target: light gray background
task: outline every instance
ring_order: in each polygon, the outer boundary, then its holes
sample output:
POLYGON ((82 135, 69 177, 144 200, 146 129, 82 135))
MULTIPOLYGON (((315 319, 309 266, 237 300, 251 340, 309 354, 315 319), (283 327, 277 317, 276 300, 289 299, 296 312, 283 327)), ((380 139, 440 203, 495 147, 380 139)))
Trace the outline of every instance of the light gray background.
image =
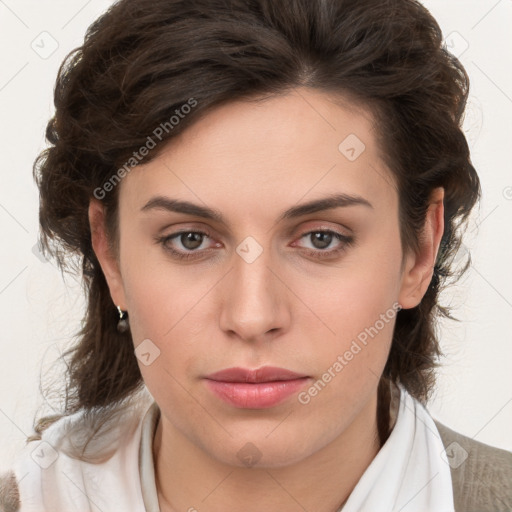
MULTIPOLYGON (((67 0, 0 0, 0 109, 1 114, 0 137, 0 225, 2 242, 0 273, 0 469, 7 467, 31 430, 34 415, 43 403, 43 412, 50 413, 59 403, 57 397, 42 398, 39 388, 41 376, 44 384, 59 380, 63 367, 54 363, 78 327, 84 309, 79 281, 67 277, 65 283, 55 265, 39 258, 34 250, 38 229, 38 193, 31 174, 32 161, 44 146, 45 125, 52 113, 52 91, 58 67, 65 55, 81 43, 87 26, 112 3, 106 0, 73 1, 67 0)), ((464 126, 472 148, 472 159, 482 181, 483 199, 471 222, 465 244, 472 251, 473 265, 457 288, 444 295, 443 301, 454 306, 461 323, 444 322, 441 326, 443 348, 447 356, 439 373, 437 393, 430 407, 432 414, 452 428, 481 441, 512 450, 512 337, 510 323, 512 316, 512 222, 512 175, 510 168, 512 101, 511 50, 512 0, 424 0, 425 4, 439 21, 448 44, 460 57, 471 78, 470 104, 464 126)))

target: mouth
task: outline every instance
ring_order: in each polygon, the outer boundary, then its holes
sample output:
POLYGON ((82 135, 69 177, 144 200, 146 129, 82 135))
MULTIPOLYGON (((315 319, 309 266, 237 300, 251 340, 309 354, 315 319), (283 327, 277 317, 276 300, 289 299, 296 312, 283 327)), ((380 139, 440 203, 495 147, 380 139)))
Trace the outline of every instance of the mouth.
POLYGON ((309 376, 297 373, 287 369, 275 367, 266 366, 254 370, 237 367, 219 371, 207 376, 205 380, 207 387, 216 397, 233 406, 246 409, 261 409, 273 407, 282 403, 293 394, 301 389, 310 380, 309 376))

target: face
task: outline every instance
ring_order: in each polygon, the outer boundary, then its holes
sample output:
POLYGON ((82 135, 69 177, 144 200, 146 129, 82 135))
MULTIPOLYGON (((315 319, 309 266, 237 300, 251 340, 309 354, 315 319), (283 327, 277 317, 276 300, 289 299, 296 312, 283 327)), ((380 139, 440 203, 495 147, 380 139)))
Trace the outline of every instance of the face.
POLYGON ((282 466, 310 456, 375 418, 376 391, 389 351, 398 303, 405 307, 413 285, 408 275, 413 262, 403 272, 398 217, 398 197, 391 172, 382 161, 370 112, 347 102, 334 101, 322 93, 304 89, 257 103, 235 102, 214 110, 173 140, 154 161, 137 166, 122 180, 119 198, 120 238, 119 272, 106 272, 113 300, 129 312, 130 326, 144 381, 161 409, 164 428, 218 461, 241 466, 247 454, 268 467, 282 466), (316 202, 336 196, 339 201, 328 208, 316 202), (245 369, 217 376, 212 374, 231 368, 245 369), (263 367, 276 367, 281 370, 250 373, 263 367), (186 209, 176 201, 192 203, 186 209))

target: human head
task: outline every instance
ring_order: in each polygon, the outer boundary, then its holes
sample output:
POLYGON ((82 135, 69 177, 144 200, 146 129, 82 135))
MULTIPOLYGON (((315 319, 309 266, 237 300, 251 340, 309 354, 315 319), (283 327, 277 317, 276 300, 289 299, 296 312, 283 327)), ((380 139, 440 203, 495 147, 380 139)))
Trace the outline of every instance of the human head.
MULTIPOLYGON (((218 108, 236 100, 282 96, 300 86, 344 99, 371 112, 385 162, 393 174, 399 199, 399 226, 403 253, 416 250, 433 189, 444 188, 444 234, 431 281, 418 306, 398 312, 390 353, 383 376, 402 383, 415 397, 425 400, 433 385, 433 368, 439 349, 435 331, 435 318, 446 311, 437 304, 442 281, 450 275, 450 261, 460 242, 457 226, 464 221, 479 196, 479 181, 469 159, 468 147, 460 126, 468 91, 468 79, 460 63, 443 49, 440 27, 419 2, 404 0, 386 2, 326 0, 199 2, 128 0, 118 2, 90 27, 84 45, 71 55, 60 70, 55 92, 56 115, 48 125, 47 135, 51 146, 37 161, 36 174, 41 192, 41 220, 43 243, 51 253, 50 240, 54 239, 64 252, 56 254, 62 267, 66 265, 66 251, 83 256, 83 271, 89 298, 85 321, 70 367, 69 409, 112 404, 130 395, 142 382, 130 335, 116 332, 116 311, 102 270, 92 247, 88 213, 91 198, 133 155, 165 121, 173 126, 161 130, 159 143, 143 158, 146 165, 189 127, 218 108), (170 122, 172 116, 179 116, 179 123, 170 122), (192 107, 184 116, 183 105, 192 107)), ((102 197, 113 253, 118 249, 118 195, 121 187, 115 186, 102 197)))

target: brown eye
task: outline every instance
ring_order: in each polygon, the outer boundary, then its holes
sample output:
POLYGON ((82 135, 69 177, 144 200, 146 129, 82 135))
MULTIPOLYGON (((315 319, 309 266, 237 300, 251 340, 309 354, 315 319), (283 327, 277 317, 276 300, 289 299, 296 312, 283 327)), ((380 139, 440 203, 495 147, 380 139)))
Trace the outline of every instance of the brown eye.
POLYGON ((331 243, 334 237, 332 233, 324 231, 320 232, 315 232, 310 234, 309 236, 314 235, 310 238, 313 244, 317 249, 324 249, 328 247, 331 243))
POLYGON ((179 239, 182 244, 186 249, 190 250, 194 250, 201 246, 204 236, 203 234, 195 232, 190 232, 186 233, 179 234, 179 239))
POLYGON ((209 247, 202 247, 205 241, 211 238, 209 234, 205 232, 199 231, 184 230, 173 234, 155 238, 156 242, 162 245, 166 252, 170 253, 171 256, 178 259, 187 259, 200 257, 209 247))
POLYGON ((310 246, 303 247, 309 255, 320 259, 325 258, 333 258, 339 255, 355 243, 355 238, 352 236, 347 236, 332 230, 318 230, 305 233, 299 238, 310 242, 310 246), (338 242, 333 248, 332 246, 333 242, 338 242))

